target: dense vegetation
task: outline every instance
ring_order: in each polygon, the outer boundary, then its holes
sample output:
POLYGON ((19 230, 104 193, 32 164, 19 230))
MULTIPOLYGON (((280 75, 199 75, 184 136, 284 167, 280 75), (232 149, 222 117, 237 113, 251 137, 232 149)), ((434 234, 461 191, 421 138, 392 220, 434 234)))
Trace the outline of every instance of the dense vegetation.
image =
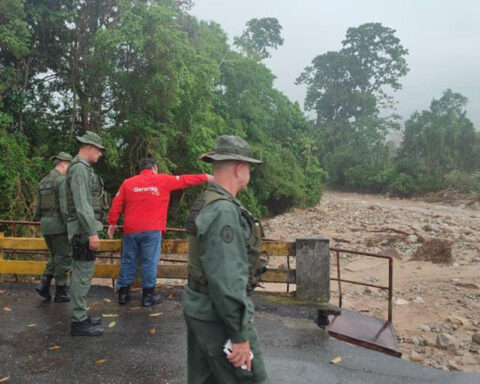
MULTIPOLYGON (((219 134, 234 134, 245 138, 265 164, 254 171, 252 186, 241 198, 259 215, 283 211, 294 206, 309 206, 320 199, 323 173, 316 158, 312 153, 311 126, 298 106, 273 87, 274 75, 261 61, 273 49, 282 44, 281 27, 276 19, 255 19, 248 24, 243 34, 234 41, 240 52, 229 46, 227 37, 218 24, 200 21, 188 14, 190 3, 170 0, 143 1, 113 0, 78 1, 74 0, 0 0, 0 151, 2 155, 0 170, 0 216, 4 218, 31 218, 37 180, 52 166, 46 159, 60 150, 76 151, 74 136, 91 129, 102 136, 108 148, 97 169, 104 178, 109 191, 114 193, 123 179, 133 174, 138 160, 146 156, 155 156, 162 171, 176 173, 191 173, 210 170, 209 166, 198 160, 198 155, 212 149, 219 134)), ((175 194, 171 213, 171 224, 181 224, 186 208, 199 190, 175 194)))
MULTIPOLYGON (((314 121, 309 120, 299 106, 273 87, 274 75, 261 61, 283 44, 282 27, 275 18, 251 19, 231 47, 225 33, 218 24, 198 20, 189 14, 192 1, 168 0, 0 0, 0 211, 0 218, 32 218, 36 183, 51 168, 47 158, 63 149, 75 154, 75 136, 91 129, 102 136, 108 148, 97 169, 104 178, 109 191, 113 194, 123 179, 133 174, 138 160, 146 156, 156 157, 162 171, 177 173, 208 171, 210 167, 198 160, 198 155, 211 149, 219 134, 234 134, 245 138, 265 164, 254 171, 251 186, 240 198, 259 215, 280 213, 290 208, 308 206, 319 201, 324 181, 333 187, 374 192, 390 192, 401 195, 433 191, 450 186, 461 187, 465 192, 480 187, 480 136, 465 113, 466 97, 449 90, 433 101, 429 110, 414 113, 405 123, 400 147, 387 140, 389 132, 401 129, 392 94, 401 87, 401 78, 408 73, 407 52, 395 35, 395 31, 378 23, 370 23, 348 29, 341 50, 318 55, 296 81, 307 86, 305 108, 316 113, 314 121)), ((190 190, 174 195, 170 224, 181 225, 187 208, 198 190, 190 190)))
POLYGON ((387 139, 389 133, 400 129, 399 116, 394 113, 395 109, 392 93, 401 88, 400 80, 409 70, 405 58, 408 52, 395 36, 395 31, 378 23, 369 23, 348 30, 340 51, 327 53, 317 56, 296 81, 308 86, 305 108, 316 113, 315 127, 320 139, 318 158, 328 174, 328 183, 336 187, 358 191, 377 192, 390 192, 397 195, 407 195, 430 192, 449 187, 460 188, 462 192, 480 191, 480 176, 474 172, 480 170, 480 136, 466 115, 465 108, 467 101, 466 97, 447 89, 438 100, 433 100, 429 111, 415 112, 405 123, 400 148, 387 139))

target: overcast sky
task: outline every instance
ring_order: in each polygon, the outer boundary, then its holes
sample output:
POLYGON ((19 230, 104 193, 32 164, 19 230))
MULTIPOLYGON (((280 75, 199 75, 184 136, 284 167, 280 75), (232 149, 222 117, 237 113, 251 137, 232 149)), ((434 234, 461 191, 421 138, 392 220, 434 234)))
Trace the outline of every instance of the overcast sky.
POLYGON ((247 21, 253 18, 276 17, 282 26, 283 45, 265 63, 277 77, 275 86, 293 100, 303 103, 306 88, 295 85, 295 80, 315 56, 333 50, 339 50, 347 29, 369 22, 377 22, 394 29, 403 46, 410 51, 406 59, 411 70, 401 81, 403 89, 395 93, 399 113, 406 119, 416 110, 428 109, 432 98, 439 98, 444 90, 449 88, 466 96, 469 101, 467 106, 468 116, 480 131, 480 0, 294 0, 196 0, 191 13, 203 20, 213 20, 220 24, 232 41, 233 37, 241 34, 247 21))

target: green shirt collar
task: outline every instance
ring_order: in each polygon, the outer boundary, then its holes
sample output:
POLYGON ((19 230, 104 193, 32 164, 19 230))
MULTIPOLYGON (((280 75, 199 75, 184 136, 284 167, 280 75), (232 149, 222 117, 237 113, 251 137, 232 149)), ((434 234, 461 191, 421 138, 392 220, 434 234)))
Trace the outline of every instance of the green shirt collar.
POLYGON ((91 167, 91 165, 88 161, 81 157, 77 154, 73 160, 72 163, 73 161, 77 161, 81 162, 89 167, 91 167))
POLYGON ((242 206, 241 202, 237 199, 229 192, 225 189, 216 183, 215 182, 212 182, 208 183, 208 189, 210 189, 221 194, 226 196, 230 199, 235 202, 239 205, 242 206))

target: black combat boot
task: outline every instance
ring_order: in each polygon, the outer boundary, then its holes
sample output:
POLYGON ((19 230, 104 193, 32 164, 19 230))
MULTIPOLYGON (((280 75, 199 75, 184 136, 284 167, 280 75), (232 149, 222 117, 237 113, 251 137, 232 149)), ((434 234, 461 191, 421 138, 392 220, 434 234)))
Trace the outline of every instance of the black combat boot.
POLYGON ((154 292, 154 287, 150 288, 144 288, 143 290, 142 305, 144 307, 149 307, 153 305, 158 304, 161 302, 161 298, 159 295, 155 295, 154 292))
POLYGON ((72 336, 98 336, 103 334, 104 329, 98 325, 93 325, 91 322, 91 318, 87 318, 80 322, 71 322, 71 332, 70 332, 72 336))
POLYGON ((121 287, 118 292, 118 302, 120 305, 124 305, 128 303, 130 300, 130 286, 125 286, 127 287, 121 287))
POLYGON ((61 286, 57 285, 56 288, 56 290, 54 300, 55 303, 65 302, 69 302, 70 300, 70 296, 68 292, 68 290, 66 286, 61 286))
POLYGON ((50 288, 51 281, 53 277, 52 275, 44 275, 41 280, 39 284, 34 290, 38 292, 38 294, 44 298, 48 301, 52 300, 51 299, 50 288))
POLYGON ((93 317, 88 316, 87 319, 90 323, 92 325, 97 325, 101 324, 102 320, 102 318, 101 317, 91 316, 93 317))

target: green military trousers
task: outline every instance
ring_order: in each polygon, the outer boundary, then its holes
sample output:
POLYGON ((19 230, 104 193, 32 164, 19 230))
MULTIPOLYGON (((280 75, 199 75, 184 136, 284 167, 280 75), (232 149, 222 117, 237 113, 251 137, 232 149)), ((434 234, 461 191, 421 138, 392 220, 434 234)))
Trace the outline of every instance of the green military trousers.
POLYGON ((90 288, 94 270, 94 261, 87 261, 77 260, 73 259, 70 287, 70 293, 71 299, 70 303, 71 313, 71 322, 79 322, 85 320, 87 317, 87 303, 86 298, 90 288))
POLYGON ((258 341, 257 333, 253 325, 249 324, 248 337, 251 350, 254 356, 252 363, 252 370, 248 371, 240 368, 235 368, 228 360, 223 350, 223 346, 228 338, 225 328, 222 322, 209 321, 204 321, 185 316, 187 327, 187 337, 188 353, 187 357, 188 373, 188 384, 271 384, 266 372, 261 350, 258 341))
POLYGON ((67 274, 71 271, 72 257, 71 246, 68 241, 68 237, 66 233, 63 234, 43 235, 51 255, 48 261, 44 274, 52 276, 55 278, 55 282, 57 286, 66 286, 68 282, 68 278, 67 274))

